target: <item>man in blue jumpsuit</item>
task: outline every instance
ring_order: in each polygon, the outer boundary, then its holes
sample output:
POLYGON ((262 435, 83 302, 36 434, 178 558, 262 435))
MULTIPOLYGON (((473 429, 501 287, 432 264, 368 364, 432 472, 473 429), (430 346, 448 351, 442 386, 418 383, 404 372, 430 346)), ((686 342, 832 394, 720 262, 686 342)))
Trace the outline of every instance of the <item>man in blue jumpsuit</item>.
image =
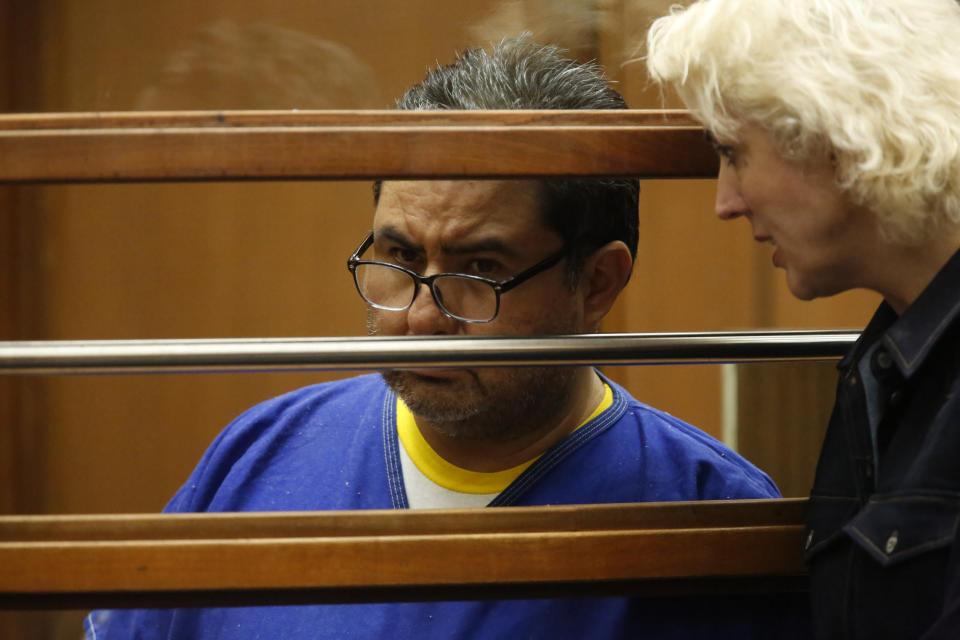
MULTIPOLYGON (((220 435, 168 507, 167 512, 436 508, 776 497, 777 489, 765 474, 703 432, 641 403, 589 366, 390 371, 297 390, 247 411, 220 435)), ((637 179, 389 181, 375 185, 376 208, 371 230, 347 262, 359 292, 368 305, 368 329, 372 335, 540 335, 595 332, 629 278, 637 247, 637 179)), ((490 601, 93 612, 85 624, 90 638, 366 638, 695 637, 771 637, 769 620, 779 604, 761 599, 635 600, 627 597, 490 601), (746 615, 743 603, 762 613, 746 615)), ((453 65, 434 70, 398 103, 401 109, 626 108, 596 67, 567 60, 555 49, 520 40, 461 54, 453 65)))

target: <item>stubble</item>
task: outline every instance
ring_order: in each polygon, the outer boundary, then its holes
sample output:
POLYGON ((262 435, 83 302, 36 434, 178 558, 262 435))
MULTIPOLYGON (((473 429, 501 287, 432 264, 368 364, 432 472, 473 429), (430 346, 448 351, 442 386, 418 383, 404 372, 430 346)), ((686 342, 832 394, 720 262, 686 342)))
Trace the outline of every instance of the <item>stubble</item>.
MULTIPOLYGON (((459 369, 453 375, 427 376, 404 370, 393 370, 382 372, 383 379, 404 402, 418 420, 427 422, 437 431, 451 438, 462 440, 487 440, 508 441, 520 438, 556 423, 567 412, 570 399, 574 397, 578 370, 571 367, 499 367, 479 369, 459 369)), ((376 310, 367 308, 367 328, 370 335, 379 335, 376 310)), ((569 333, 554 325, 542 333, 569 333)))

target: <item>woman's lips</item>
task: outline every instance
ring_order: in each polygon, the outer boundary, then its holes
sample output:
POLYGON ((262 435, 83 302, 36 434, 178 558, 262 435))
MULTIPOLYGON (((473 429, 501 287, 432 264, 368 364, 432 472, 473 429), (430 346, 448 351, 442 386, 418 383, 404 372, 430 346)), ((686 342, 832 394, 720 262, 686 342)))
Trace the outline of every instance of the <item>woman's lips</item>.
POLYGON ((755 241, 762 243, 768 243, 772 245, 774 249, 771 259, 774 266, 777 267, 783 267, 783 262, 782 255, 779 249, 776 245, 771 236, 759 235, 754 236, 755 241))

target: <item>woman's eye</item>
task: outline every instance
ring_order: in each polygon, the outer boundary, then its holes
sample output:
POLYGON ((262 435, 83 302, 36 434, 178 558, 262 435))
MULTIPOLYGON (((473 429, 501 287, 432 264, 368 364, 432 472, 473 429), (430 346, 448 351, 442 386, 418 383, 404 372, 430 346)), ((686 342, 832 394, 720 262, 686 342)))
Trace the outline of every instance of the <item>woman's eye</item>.
POLYGON ((726 145, 716 145, 716 149, 719 156, 725 160, 728 164, 733 165, 735 164, 735 150, 732 146, 726 145))
POLYGON ((704 132, 704 138, 714 149, 718 156, 725 160, 728 164, 733 165, 735 161, 735 148, 731 145, 721 144, 716 138, 711 131, 708 130, 704 132))

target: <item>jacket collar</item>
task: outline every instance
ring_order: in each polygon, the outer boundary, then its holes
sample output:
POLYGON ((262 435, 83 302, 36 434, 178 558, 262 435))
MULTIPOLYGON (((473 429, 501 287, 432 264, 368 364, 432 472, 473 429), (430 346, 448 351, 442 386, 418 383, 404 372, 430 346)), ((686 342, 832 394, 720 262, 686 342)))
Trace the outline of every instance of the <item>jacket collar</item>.
POLYGON ((852 350, 841 362, 839 368, 845 369, 858 360, 869 346, 881 340, 903 376, 908 379, 922 364, 944 333, 960 316, 960 251, 958 251, 948 261, 900 318, 886 302, 882 303, 852 350))

